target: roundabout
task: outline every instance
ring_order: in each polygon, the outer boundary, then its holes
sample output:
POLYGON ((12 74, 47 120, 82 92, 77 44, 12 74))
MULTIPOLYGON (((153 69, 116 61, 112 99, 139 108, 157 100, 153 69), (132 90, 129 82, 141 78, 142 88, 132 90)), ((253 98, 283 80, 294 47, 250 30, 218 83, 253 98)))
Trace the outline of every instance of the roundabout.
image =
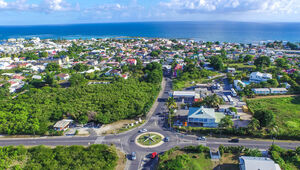
POLYGON ((155 132, 146 132, 148 133, 143 133, 139 135, 135 138, 135 141, 136 145, 137 145, 144 148, 152 148, 157 147, 163 144, 164 143, 163 138, 164 140, 164 136, 162 134, 155 132))

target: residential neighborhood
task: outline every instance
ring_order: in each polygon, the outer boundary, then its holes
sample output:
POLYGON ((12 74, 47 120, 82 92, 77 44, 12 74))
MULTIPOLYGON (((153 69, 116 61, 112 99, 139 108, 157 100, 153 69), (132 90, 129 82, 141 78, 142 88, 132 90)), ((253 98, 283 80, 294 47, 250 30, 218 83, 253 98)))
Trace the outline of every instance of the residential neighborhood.
MULTIPOLYGON (((95 39, 54 40, 48 39, 33 38, 29 39, 9 39, 0 43, 0 79, 3 110, 7 113, 8 117, 2 115, 4 120, 9 122, 13 130, 0 126, 2 134, 25 135, 36 134, 50 136, 73 137, 81 137, 88 140, 95 137, 95 144, 107 144, 114 143, 121 149, 125 147, 131 161, 142 158, 143 147, 154 147, 158 149, 165 146, 169 149, 178 145, 186 147, 184 140, 197 144, 206 144, 207 140, 217 142, 228 138, 225 144, 232 145, 239 142, 238 137, 245 137, 278 140, 300 140, 297 118, 299 105, 300 81, 299 66, 300 52, 291 49, 289 43, 281 41, 268 41, 248 44, 236 43, 211 42, 157 38, 95 39), (23 126, 14 126, 13 120, 19 120, 18 113, 24 117, 19 123, 23 126)), ((254 161, 258 164, 256 168, 266 169, 275 167, 280 169, 269 156, 255 158, 248 154, 241 154, 239 160, 239 169, 251 169, 254 161)), ((219 147, 211 145, 210 155, 211 159, 222 160, 219 147)), ((152 152, 153 159, 164 153, 152 152)), ((259 153, 268 151, 264 148, 260 148, 259 153)))

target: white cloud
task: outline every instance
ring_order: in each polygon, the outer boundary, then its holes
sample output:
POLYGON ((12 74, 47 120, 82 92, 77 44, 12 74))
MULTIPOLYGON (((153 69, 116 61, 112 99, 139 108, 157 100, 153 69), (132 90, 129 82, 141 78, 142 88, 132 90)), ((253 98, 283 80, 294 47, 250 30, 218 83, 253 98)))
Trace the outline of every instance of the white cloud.
POLYGON ((0 10, 10 10, 23 11, 44 12, 49 13, 55 11, 64 11, 79 10, 79 5, 77 2, 76 6, 72 6, 69 2, 68 4, 65 0, 43 0, 41 3, 37 4, 31 3, 27 3, 27 0, 17 0, 9 2, 7 2, 4 0, 0 0, 0 10))
POLYGON ((300 3, 299 0, 183 0, 171 0, 168 2, 161 2, 160 5, 169 9, 172 10, 189 13, 196 13, 223 12, 245 12, 249 11, 254 12, 263 12, 282 13, 286 13, 297 12, 300 3))
POLYGON ((8 4, 8 3, 3 0, 0 0, 0 9, 6 8, 8 4))
POLYGON ((66 11, 79 10, 79 5, 77 2, 76 6, 73 6, 69 3, 64 0, 44 0, 42 4, 40 4, 40 8, 41 10, 46 12, 61 11, 66 11))

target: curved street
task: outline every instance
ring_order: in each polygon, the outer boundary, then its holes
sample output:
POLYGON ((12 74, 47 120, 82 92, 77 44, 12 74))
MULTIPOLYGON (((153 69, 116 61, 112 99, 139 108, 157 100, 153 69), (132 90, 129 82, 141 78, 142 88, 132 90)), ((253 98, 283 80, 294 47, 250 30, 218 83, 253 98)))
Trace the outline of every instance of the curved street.
MULTIPOLYGON (((147 156, 153 152, 157 152, 160 153, 170 149, 176 146, 180 146, 181 147, 191 145, 199 145, 199 144, 207 146, 211 148, 218 148, 220 144, 227 145, 242 145, 250 148, 267 149, 271 145, 273 141, 246 139, 241 139, 239 143, 230 143, 228 138, 217 138, 207 137, 206 141, 197 141, 197 136, 190 135, 186 135, 179 133, 170 131, 168 128, 164 128, 165 119, 158 114, 166 111, 165 100, 169 97, 168 93, 171 89, 171 79, 167 78, 163 78, 165 79, 162 83, 162 89, 147 118, 146 122, 141 126, 132 130, 116 135, 99 136, 79 137, 51 137, 29 138, 20 139, 14 138, 0 138, 0 146, 13 145, 26 145, 30 146, 35 145, 46 145, 50 146, 65 145, 79 145, 102 144, 114 144, 121 150, 127 154, 134 152, 136 153, 136 160, 132 160, 128 159, 126 166, 126 170, 149 169, 153 169, 156 163, 147 156), (155 148, 143 148, 135 144, 135 138, 141 133, 137 132, 141 129, 146 129, 150 132, 155 132, 160 133, 164 136, 170 138, 170 141, 163 144, 155 148)), ((282 141, 275 140, 275 144, 276 144, 284 148, 293 149, 298 146, 300 146, 300 142, 282 141)))

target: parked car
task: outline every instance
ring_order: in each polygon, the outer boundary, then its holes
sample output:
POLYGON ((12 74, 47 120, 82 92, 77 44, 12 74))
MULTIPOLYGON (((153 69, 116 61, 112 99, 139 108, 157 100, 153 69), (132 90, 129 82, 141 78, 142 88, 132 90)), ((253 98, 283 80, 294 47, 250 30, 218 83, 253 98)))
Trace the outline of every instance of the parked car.
POLYGON ((199 140, 205 141, 207 139, 203 136, 201 136, 196 139, 199 140))
POLYGON ((131 154, 131 160, 136 160, 136 154, 137 153, 133 152, 131 154))
POLYGON ((157 152, 153 152, 151 155, 152 160, 153 159, 159 156, 157 152))
POLYGON ((142 133, 147 132, 147 129, 140 129, 139 132, 142 133))
POLYGON ((165 137, 164 140, 165 142, 169 142, 169 137, 165 137))
POLYGON ((237 138, 233 138, 235 139, 232 139, 228 142, 239 143, 239 139, 237 138))

